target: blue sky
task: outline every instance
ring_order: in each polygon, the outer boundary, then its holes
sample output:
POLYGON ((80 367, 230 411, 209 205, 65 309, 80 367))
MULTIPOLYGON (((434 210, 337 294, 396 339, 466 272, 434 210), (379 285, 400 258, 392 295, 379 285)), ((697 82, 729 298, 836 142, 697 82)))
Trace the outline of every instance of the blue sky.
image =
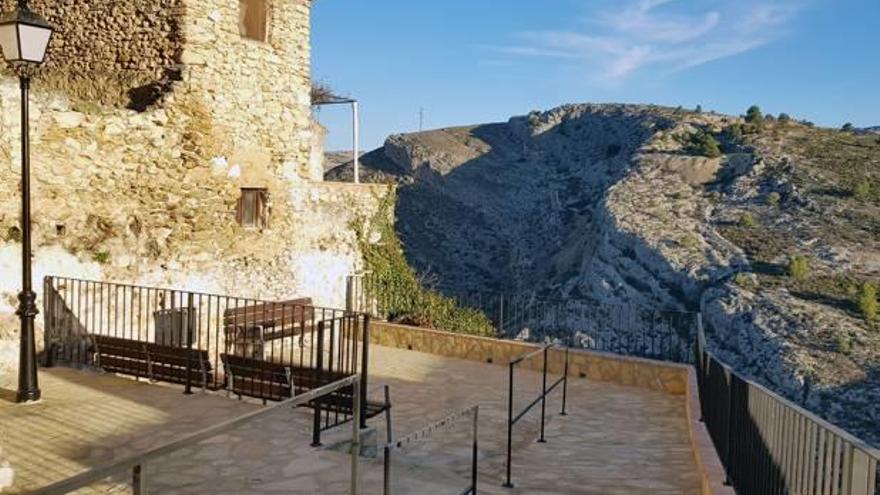
MULTIPOLYGON (((313 15, 313 78, 329 84, 339 93, 360 99, 362 107, 362 139, 367 150, 378 147, 389 134, 418 130, 420 107, 425 109, 425 128, 503 121, 510 117, 571 102, 629 102, 705 108, 728 113, 741 113, 754 102, 771 113, 783 112, 835 128, 849 121, 858 126, 880 125, 880 0, 736 0, 316 0, 313 15)), ((328 149, 350 149, 350 118, 343 107, 322 109, 319 118, 330 130, 328 149)))

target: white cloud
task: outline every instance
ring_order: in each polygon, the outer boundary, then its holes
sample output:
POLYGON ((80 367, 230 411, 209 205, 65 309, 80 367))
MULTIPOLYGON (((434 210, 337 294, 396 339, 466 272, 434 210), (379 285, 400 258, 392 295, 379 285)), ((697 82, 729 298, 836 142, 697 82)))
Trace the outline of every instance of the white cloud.
POLYGON ((608 83, 617 83, 637 72, 651 67, 674 71, 682 70, 753 50, 773 41, 785 33, 799 9, 798 4, 776 1, 746 0, 739 2, 728 2, 711 10, 697 10, 678 0, 631 0, 621 3, 617 10, 596 12, 587 22, 589 31, 561 30, 530 31, 519 34, 520 43, 498 48, 502 52, 513 55, 567 59, 589 64, 594 68, 599 80, 608 83))

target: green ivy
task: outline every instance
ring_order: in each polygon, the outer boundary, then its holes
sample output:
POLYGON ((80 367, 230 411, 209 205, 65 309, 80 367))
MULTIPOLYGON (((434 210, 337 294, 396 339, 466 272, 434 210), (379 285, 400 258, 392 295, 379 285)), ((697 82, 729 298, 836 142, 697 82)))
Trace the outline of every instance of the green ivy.
POLYGON ((372 218, 357 218, 351 226, 357 237, 358 244, 363 255, 369 280, 368 289, 379 302, 381 312, 390 321, 468 334, 488 336, 495 335, 494 327, 485 314, 478 310, 459 306, 456 301, 433 290, 424 287, 416 273, 408 264, 394 226, 397 196, 391 188, 380 201, 380 206, 372 218), (370 242, 378 233, 380 241, 370 242))

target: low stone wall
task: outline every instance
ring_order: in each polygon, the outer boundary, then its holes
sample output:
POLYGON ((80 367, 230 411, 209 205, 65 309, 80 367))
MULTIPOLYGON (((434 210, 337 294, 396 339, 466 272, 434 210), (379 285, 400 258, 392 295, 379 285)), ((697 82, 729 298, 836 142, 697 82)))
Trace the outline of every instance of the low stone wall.
POLYGON ((695 368, 689 368, 687 375, 688 383, 686 397, 686 410, 690 440, 696 464, 701 476, 701 494, 706 495, 736 495, 735 490, 730 486, 725 485, 726 473, 705 424, 700 420, 701 416, 699 390, 695 368))
MULTIPOLYGON (((434 330, 374 321, 371 327, 371 342, 383 346, 401 348, 456 358, 506 365, 512 359, 540 348, 539 344, 458 334, 434 330)), ((688 383, 688 366, 590 351, 570 349, 569 376, 639 387, 677 395, 686 395, 688 383)), ((548 361, 548 370, 555 374, 563 373, 564 351, 551 350, 548 361)), ((542 366, 542 360, 526 360, 522 366, 536 368, 542 366)))

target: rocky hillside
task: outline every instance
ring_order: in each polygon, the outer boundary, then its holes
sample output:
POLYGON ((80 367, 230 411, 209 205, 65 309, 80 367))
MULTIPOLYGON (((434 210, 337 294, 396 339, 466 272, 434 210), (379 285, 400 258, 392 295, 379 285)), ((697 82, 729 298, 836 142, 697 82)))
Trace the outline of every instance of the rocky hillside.
MULTIPOLYGON (((384 147, 363 156, 366 180, 400 182, 397 229, 412 265, 452 288, 530 292, 550 297, 593 298, 608 302, 703 311, 711 346, 738 369, 855 433, 880 445, 880 328, 864 315, 877 300, 866 285, 880 279, 880 141, 876 135, 821 129, 785 119, 743 118, 649 106, 621 105, 570 105, 497 123, 390 137, 384 147)), ((348 163, 327 173, 333 179, 351 175, 348 163)))

